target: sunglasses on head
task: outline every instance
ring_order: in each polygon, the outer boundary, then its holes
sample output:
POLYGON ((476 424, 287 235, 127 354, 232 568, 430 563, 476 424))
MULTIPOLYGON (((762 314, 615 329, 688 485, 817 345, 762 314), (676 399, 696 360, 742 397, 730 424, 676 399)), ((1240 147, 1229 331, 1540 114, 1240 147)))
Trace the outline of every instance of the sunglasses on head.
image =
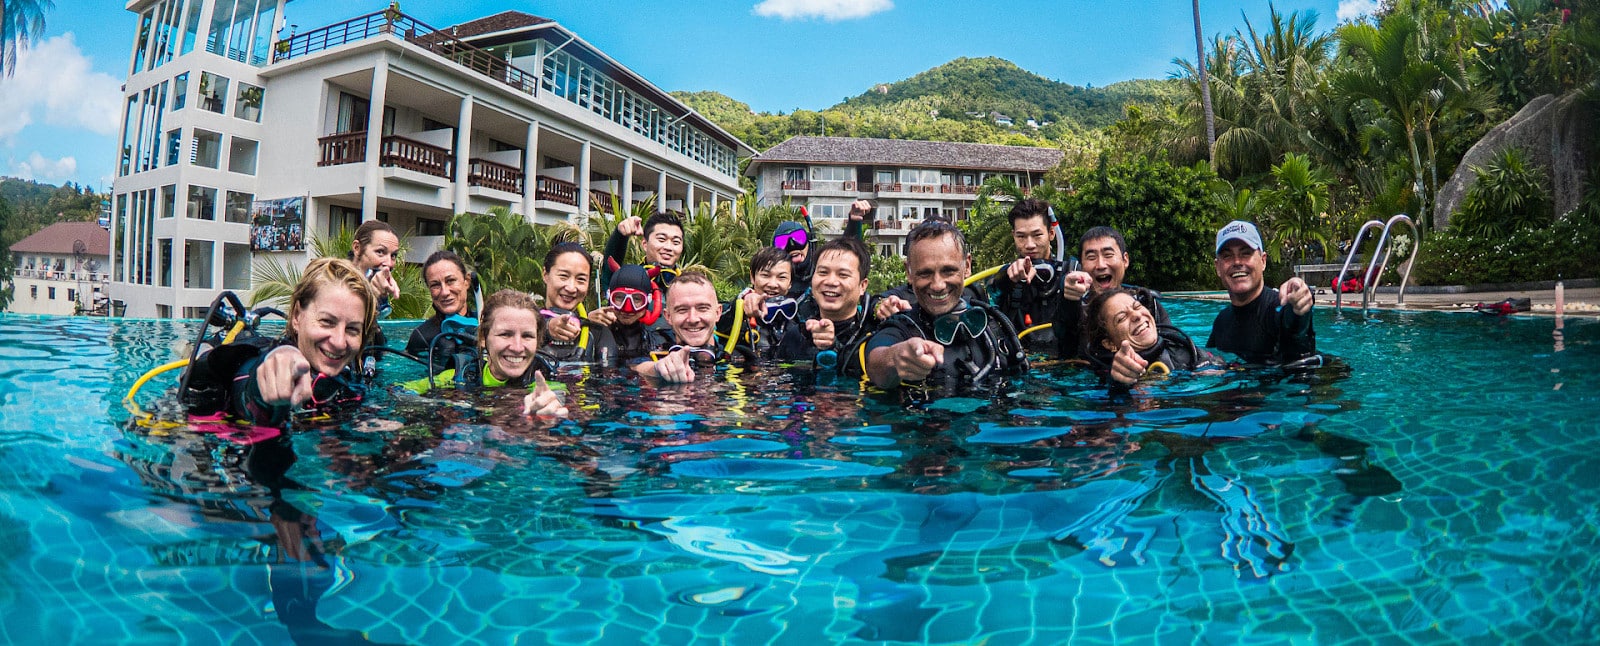
POLYGON ((954 341, 961 330, 965 329, 970 338, 975 338, 984 333, 988 320, 988 313, 982 308, 970 307, 961 311, 948 313, 934 320, 934 340, 944 345, 948 345, 954 341))
POLYGON ((629 288, 615 288, 607 292, 607 299, 611 306, 624 313, 630 314, 647 311, 651 301, 651 295, 641 291, 629 288))
POLYGON ((679 350, 685 349, 689 351, 689 357, 693 362, 697 362, 715 363, 717 356, 716 352, 707 348, 690 346, 674 345, 663 351, 652 351, 650 354, 653 361, 658 361, 670 354, 679 350))
POLYGON ((785 319, 793 319, 797 311, 797 299, 782 297, 767 300, 765 309, 760 316, 760 320, 764 323, 771 324, 781 317, 785 319))
POLYGON ((773 246, 788 251, 793 251, 801 249, 807 246, 809 239, 808 232, 804 229, 798 229, 787 233, 779 234, 774 237, 773 246))

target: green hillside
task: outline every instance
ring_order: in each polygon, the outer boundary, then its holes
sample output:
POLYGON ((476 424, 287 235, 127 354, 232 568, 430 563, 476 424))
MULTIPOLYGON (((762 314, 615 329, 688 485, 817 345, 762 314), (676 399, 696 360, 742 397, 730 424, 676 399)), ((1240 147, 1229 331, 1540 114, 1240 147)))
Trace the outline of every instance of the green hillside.
POLYGON ((844 136, 956 141, 1021 145, 1056 145, 1109 125, 1122 117, 1124 106, 1131 102, 1154 102, 1180 93, 1176 80, 1133 80, 1101 88, 1086 88, 1046 79, 999 58, 960 58, 903 80, 880 85, 819 112, 801 109, 789 114, 754 113, 746 104, 716 92, 676 92, 676 97, 761 151, 797 134, 823 134, 844 136), (1010 127, 996 122, 996 114, 1012 118, 1010 127), (1026 124, 1032 118, 1038 127, 1026 124))

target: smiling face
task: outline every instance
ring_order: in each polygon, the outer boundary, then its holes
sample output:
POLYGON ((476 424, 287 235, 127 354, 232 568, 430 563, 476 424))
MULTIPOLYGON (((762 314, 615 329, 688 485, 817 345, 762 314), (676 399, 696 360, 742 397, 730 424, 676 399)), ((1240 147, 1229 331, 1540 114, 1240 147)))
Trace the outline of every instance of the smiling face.
POLYGON ((363 273, 376 268, 385 269, 392 269, 396 260, 395 255, 398 251, 399 241, 395 235, 386 231, 375 231, 367 243, 355 242, 352 247, 355 257, 353 262, 363 273))
POLYGON ((683 231, 681 227, 668 224, 658 224, 645 234, 642 244, 645 255, 648 262, 656 265, 669 267, 674 266, 676 262, 683 253, 684 244, 683 231))
POLYGON ((1119 349, 1123 341, 1128 341, 1136 351, 1144 351, 1154 347, 1159 340, 1158 331, 1152 314, 1132 296, 1124 293, 1110 295, 1101 312, 1101 324, 1108 336, 1101 343, 1108 350, 1115 351, 1119 349))
POLYGON ((667 321, 675 333, 680 344, 698 347, 710 346, 714 343, 715 324, 721 315, 721 306, 711 285, 698 282, 686 282, 679 280, 671 285, 665 303, 667 321))
POLYGON ((811 281, 811 294, 823 316, 834 321, 844 321, 854 316, 867 287, 868 279, 861 273, 859 259, 848 251, 833 249, 821 253, 814 269, 811 281))
POLYGON ((1048 255, 1053 236, 1046 226, 1046 218, 1042 215, 1028 218, 1018 218, 1013 225, 1013 241, 1019 257, 1025 257, 1033 259, 1043 259, 1048 255))
POLYGON ((518 307, 507 307, 496 310, 484 340, 484 353, 490 373, 497 379, 505 381, 521 377, 532 365, 537 349, 537 330, 538 312, 518 307))
POLYGON ((1115 239, 1110 237, 1102 237, 1085 241, 1082 246, 1080 255, 1084 271, 1090 275, 1093 280, 1093 288, 1097 290, 1112 289, 1121 286, 1128 264, 1129 256, 1124 250, 1120 249, 1115 239))
POLYGON ((454 262, 445 260, 436 262, 425 269, 424 275, 426 284, 429 290, 434 309, 445 317, 461 313, 465 308, 469 281, 454 262))
POLYGON ((589 288, 591 267, 587 255, 576 252, 570 252, 559 255, 545 274, 546 288, 546 303, 556 308, 569 311, 576 310, 587 296, 589 288))
POLYGON ((751 287, 757 292, 767 297, 773 297, 787 295, 792 282, 791 277, 792 266, 790 262, 778 262, 757 272, 751 278, 751 287))
POLYGON ((327 376, 338 375, 357 355, 362 345, 365 310, 365 304, 360 296, 337 285, 329 285, 322 288, 305 306, 296 308, 291 319, 291 332, 295 335, 297 347, 316 371, 327 376))
POLYGON ((956 235, 942 235, 918 241, 910 249, 907 262, 908 279, 919 304, 928 315, 937 316, 954 310, 960 302, 964 281, 970 274, 970 259, 964 253, 956 235))
POLYGON ((1263 291, 1263 276, 1266 263, 1265 254, 1255 249, 1242 240, 1234 239, 1227 242, 1217 254, 1215 261, 1215 271, 1229 293, 1231 302, 1236 305, 1246 305, 1253 301, 1263 291))

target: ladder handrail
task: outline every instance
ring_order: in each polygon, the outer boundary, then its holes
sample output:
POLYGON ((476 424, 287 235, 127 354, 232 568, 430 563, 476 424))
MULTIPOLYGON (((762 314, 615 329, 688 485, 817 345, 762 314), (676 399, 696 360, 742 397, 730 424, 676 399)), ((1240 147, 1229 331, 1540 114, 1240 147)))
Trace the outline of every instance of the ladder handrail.
MULTIPOLYGON (((1388 240, 1390 231, 1396 222, 1402 222, 1411 228, 1413 242, 1410 255, 1407 259, 1398 294, 1396 306, 1403 305, 1404 291, 1409 278, 1409 274, 1414 267, 1414 261, 1421 244, 1420 233, 1413 220, 1407 214, 1396 214, 1385 223, 1382 235, 1369 266, 1369 276, 1372 263, 1377 263, 1377 250, 1384 250, 1382 263, 1376 276, 1380 278, 1386 269, 1393 250, 1392 246, 1385 248, 1385 244, 1388 240)), ((1365 313, 1368 293, 1374 294, 1379 280, 1374 279, 1371 286, 1364 286, 1363 311, 1365 313)))
MULTIPOLYGON (((1360 245, 1368 229, 1384 226, 1379 220, 1374 219, 1363 224, 1355 237, 1334 285, 1336 300, 1336 313, 1342 311, 1342 303, 1343 285, 1351 262, 1359 252, 1360 245)), ((1378 256, 1378 249, 1374 249, 1373 260, 1378 256)), ((1365 314, 1365 297, 1362 310, 1365 314)))

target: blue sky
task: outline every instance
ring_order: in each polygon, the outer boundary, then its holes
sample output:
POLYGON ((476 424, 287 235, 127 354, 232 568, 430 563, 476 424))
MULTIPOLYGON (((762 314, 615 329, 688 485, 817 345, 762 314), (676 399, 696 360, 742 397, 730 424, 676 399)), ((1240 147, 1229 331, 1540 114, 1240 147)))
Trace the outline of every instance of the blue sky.
MULTIPOLYGON (((1141 3, 1029 0, 994 3, 924 0, 557 0, 534 2, 501 0, 403 0, 402 10, 438 28, 510 9, 553 18, 665 90, 718 90, 761 111, 820 109, 869 89, 875 83, 900 80, 958 57, 998 56, 1042 76, 1077 85, 1101 86, 1127 79, 1167 77, 1174 57, 1195 57, 1190 1, 1152 0, 1141 3)), ((116 150, 115 133, 136 18, 121 2, 102 0, 55 0, 44 38, 22 57, 14 77, 0 80, 0 174, 58 184, 68 180, 103 188, 109 185, 116 150)), ((289 22, 304 31, 387 6, 387 0, 292 0, 285 9, 289 22)), ((1202 22, 1207 35, 1242 27, 1245 16, 1258 25, 1266 22, 1268 0, 1241 0, 1234 2, 1202 2, 1202 22)), ((1315 10, 1320 30, 1331 29, 1341 18, 1372 11, 1378 0, 1283 0, 1276 3, 1282 11, 1315 10)))

